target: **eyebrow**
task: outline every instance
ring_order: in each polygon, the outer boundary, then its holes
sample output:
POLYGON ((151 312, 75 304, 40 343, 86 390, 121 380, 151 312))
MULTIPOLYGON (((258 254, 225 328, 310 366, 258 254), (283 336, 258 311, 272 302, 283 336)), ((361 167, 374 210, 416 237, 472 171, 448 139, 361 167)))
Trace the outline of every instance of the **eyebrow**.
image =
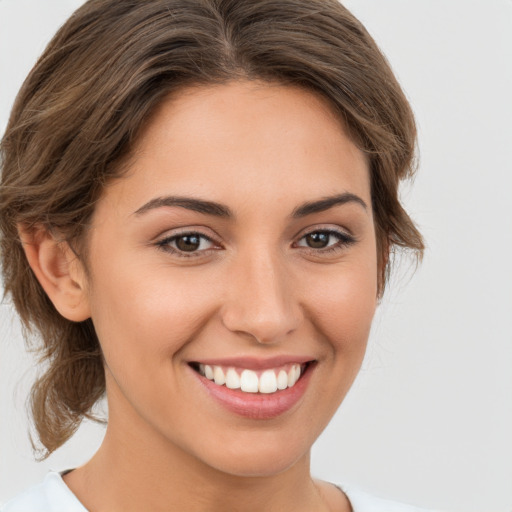
MULTIPOLYGON (((155 198, 146 203, 134 212, 135 215, 141 215, 152 210, 164 207, 179 207, 205 214, 225 218, 233 218, 234 216, 229 207, 220 203, 194 198, 178 196, 166 196, 155 198)), ((366 211, 367 205, 363 199, 356 195, 351 193, 345 193, 320 199, 315 201, 307 202, 294 209, 292 213, 292 218, 301 218, 316 213, 325 211, 333 207, 349 203, 356 203, 362 206, 366 211)))
POLYGON ((308 202, 298 207, 293 211, 292 216, 294 218, 301 218, 311 214, 325 211, 335 206, 343 205, 349 203, 355 203, 360 205, 367 211, 367 205, 363 199, 356 195, 351 193, 344 193, 338 195, 327 197, 316 201, 308 202))
POLYGON ((143 214, 151 210, 163 207, 179 207, 205 214, 225 218, 234 216, 228 207, 219 203, 210 201, 193 198, 176 196, 166 196, 152 199, 134 212, 136 216, 143 214))

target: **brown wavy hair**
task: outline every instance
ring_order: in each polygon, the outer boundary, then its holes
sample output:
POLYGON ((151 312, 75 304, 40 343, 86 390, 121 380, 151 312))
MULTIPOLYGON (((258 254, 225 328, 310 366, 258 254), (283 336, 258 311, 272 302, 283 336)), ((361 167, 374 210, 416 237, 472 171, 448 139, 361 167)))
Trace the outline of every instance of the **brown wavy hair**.
POLYGON ((105 380, 100 347, 91 319, 76 324, 60 316, 29 268, 18 233, 18 225, 30 229, 40 227, 62 233, 86 263, 87 249, 85 235, 96 203, 105 184, 122 173, 122 161, 127 158, 145 122, 166 96, 187 86, 225 83, 237 79, 260 80, 303 87, 326 97, 358 147, 368 155, 379 264, 379 294, 385 289, 389 252, 397 248, 411 248, 420 258, 424 247, 422 237, 400 203, 397 192, 400 181, 413 176, 416 134, 413 113, 384 56, 360 22, 335 0, 90 0, 75 12, 54 37, 26 79, 16 99, 0 149, 2 175, 0 187, 0 249, 5 295, 11 297, 25 327, 28 342, 31 334, 37 334, 44 371, 33 386, 30 397, 32 415, 44 458, 60 446, 75 432, 84 417, 92 417, 92 407, 105 393, 105 380))

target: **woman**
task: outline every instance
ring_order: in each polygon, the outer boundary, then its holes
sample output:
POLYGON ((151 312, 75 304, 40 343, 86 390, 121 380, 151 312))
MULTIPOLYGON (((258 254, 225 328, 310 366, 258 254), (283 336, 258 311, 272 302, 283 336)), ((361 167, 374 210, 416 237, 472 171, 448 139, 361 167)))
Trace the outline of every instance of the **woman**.
POLYGON ((67 441, 105 392, 110 410, 104 444, 86 465, 61 474, 51 473, 41 485, 9 503, 3 510, 305 510, 401 510, 400 506, 312 479, 309 472, 309 450, 345 396, 361 364, 375 308, 385 286, 389 256, 396 246, 422 253, 422 238, 398 200, 398 184, 411 175, 416 131, 410 107, 381 53, 360 23, 336 1, 151 0, 146 2, 91 0, 78 10, 56 35, 21 89, 2 143, 3 170, 1 196, 2 261, 5 287, 25 324, 41 334, 48 369, 33 387, 31 398, 35 427, 46 455, 67 441))

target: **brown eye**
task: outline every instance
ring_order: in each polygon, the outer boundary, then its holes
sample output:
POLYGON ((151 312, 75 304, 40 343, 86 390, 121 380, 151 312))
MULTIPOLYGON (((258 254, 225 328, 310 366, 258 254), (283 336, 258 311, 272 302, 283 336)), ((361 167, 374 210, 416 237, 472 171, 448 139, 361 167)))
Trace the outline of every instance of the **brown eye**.
POLYGON ((181 251, 187 252, 191 252, 195 251, 200 248, 201 241, 201 237, 194 234, 190 235, 183 235, 175 238, 175 243, 176 247, 181 251))
POLYGON ((342 250, 348 246, 353 244, 357 241, 352 236, 340 231, 332 230, 320 230, 316 231, 312 231, 301 237, 295 246, 318 251, 318 252, 324 254, 330 251, 342 250))
POLYGON ((304 239, 307 246, 311 248, 320 249, 324 248, 328 246, 332 235, 328 232, 314 232, 305 236, 304 239))
POLYGON ((156 245, 163 250, 174 254, 178 256, 192 256, 204 254, 207 250, 218 248, 214 242, 208 237, 200 233, 193 232, 189 232, 168 237, 161 240, 156 245))

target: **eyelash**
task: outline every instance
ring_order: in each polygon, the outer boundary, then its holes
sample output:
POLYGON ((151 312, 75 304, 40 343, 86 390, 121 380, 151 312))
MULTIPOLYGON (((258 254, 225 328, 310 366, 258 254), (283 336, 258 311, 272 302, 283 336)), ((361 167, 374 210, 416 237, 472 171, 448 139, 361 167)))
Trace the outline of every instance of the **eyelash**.
POLYGON ((200 232, 194 231, 190 231, 188 232, 184 232, 170 236, 156 242, 158 248, 165 252, 173 254, 183 258, 191 258, 203 256, 207 252, 214 250, 218 250, 219 245, 210 237, 200 232), (187 252, 171 246, 170 244, 183 237, 196 237, 202 241, 205 240, 217 246, 217 248, 212 248, 187 252))
MULTIPOLYGON (((199 257, 213 250, 218 250, 220 246, 210 237, 200 232, 194 231, 190 231, 177 234, 170 236, 156 242, 156 246, 163 251, 177 255, 183 258, 190 258, 199 257), (197 237, 198 239, 205 240, 217 246, 212 248, 187 252, 171 246, 171 244, 184 237, 197 237)), ((308 236, 316 234, 324 234, 338 238, 337 242, 324 248, 316 248, 299 245, 297 241, 293 247, 301 247, 310 253, 319 254, 328 254, 340 251, 354 244, 358 240, 344 232, 331 229, 317 229, 306 233, 299 238, 299 242, 303 240, 308 236)))
POLYGON ((337 242, 324 248, 315 248, 304 246, 300 246, 312 253, 317 254, 328 254, 338 252, 356 243, 357 240, 352 236, 345 232, 332 229, 316 229, 306 233, 300 237, 299 241, 301 241, 307 237, 316 234, 324 234, 338 239, 337 242))

